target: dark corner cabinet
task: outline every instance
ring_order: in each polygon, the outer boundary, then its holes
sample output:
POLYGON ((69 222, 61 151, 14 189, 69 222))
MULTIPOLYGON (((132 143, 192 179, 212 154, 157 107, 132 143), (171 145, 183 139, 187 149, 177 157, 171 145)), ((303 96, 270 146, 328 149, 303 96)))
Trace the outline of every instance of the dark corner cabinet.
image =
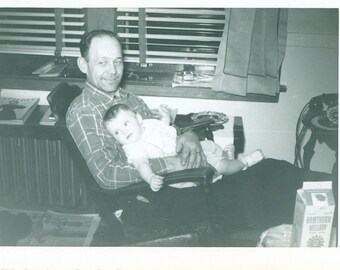
POLYGON ((0 205, 7 207, 18 208, 39 209, 43 210, 48 209, 58 211, 87 211, 92 204, 80 173, 70 156, 63 140, 66 135, 66 128, 63 124, 52 126, 39 125, 39 121, 49 106, 42 106, 38 105, 28 119, 24 125, 16 125, 0 124, 0 205))

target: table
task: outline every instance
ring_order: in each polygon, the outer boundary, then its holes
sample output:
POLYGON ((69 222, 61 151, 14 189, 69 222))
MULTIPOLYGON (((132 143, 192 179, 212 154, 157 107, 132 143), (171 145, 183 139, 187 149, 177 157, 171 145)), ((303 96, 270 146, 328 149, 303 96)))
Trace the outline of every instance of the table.
MULTIPOLYGON (((228 120, 225 124, 209 126, 206 128, 197 132, 200 136, 201 140, 206 138, 214 141, 223 148, 229 144, 234 144, 235 148, 235 156, 240 153, 243 153, 244 149, 245 141, 242 117, 229 115, 227 117, 228 120)), ((179 127, 183 127, 188 125, 192 125, 194 122, 191 118, 194 113, 191 113, 186 115, 180 115, 182 114, 177 115, 175 121, 175 125, 179 127)))

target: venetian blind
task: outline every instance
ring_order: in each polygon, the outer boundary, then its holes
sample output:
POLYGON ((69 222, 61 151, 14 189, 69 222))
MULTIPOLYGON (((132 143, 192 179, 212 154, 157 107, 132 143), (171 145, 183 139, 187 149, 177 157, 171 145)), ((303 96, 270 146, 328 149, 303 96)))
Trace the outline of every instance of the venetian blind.
POLYGON ((79 56, 79 51, 78 46, 80 39, 84 32, 85 21, 83 9, 73 9, 69 8, 65 9, 43 8, 0 8, 0 53, 14 53, 44 55, 69 56, 79 56))
POLYGON ((125 61, 132 62, 137 62, 141 64, 154 63, 180 64, 199 65, 216 65, 218 49, 223 31, 225 20, 225 13, 224 9, 163 8, 118 8, 116 29, 122 39, 125 61))

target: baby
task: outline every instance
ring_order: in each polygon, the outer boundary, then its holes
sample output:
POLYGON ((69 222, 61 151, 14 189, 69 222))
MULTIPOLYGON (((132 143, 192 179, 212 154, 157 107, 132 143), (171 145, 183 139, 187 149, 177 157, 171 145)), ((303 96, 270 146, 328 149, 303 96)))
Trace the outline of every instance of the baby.
MULTIPOLYGON (((154 173, 149 165, 148 159, 176 155, 176 143, 177 133, 175 128, 170 125, 171 115, 170 117, 171 110, 165 105, 161 105, 159 109, 161 120, 151 119, 142 119, 141 115, 134 113, 126 104, 118 104, 109 108, 105 114, 103 119, 104 125, 108 131, 122 146, 129 161, 133 164, 140 174, 143 179, 148 183, 153 191, 157 191, 163 186, 163 177, 154 173)), ((222 150, 220 146, 209 140, 201 141, 201 145, 209 164, 215 168, 219 175, 228 175, 236 173, 261 161, 264 157, 261 150, 256 150, 249 155, 245 155, 236 159, 230 159, 228 153, 222 150)), ((182 184, 175 184, 171 186, 179 188, 195 186, 195 183, 186 183, 182 184)), ((228 146, 229 150, 234 151, 232 147, 228 146)))

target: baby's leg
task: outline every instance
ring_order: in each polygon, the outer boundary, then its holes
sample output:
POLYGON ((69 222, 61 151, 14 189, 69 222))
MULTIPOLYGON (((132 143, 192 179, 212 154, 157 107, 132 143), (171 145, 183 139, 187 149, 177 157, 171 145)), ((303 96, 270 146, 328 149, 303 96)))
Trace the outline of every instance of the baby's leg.
POLYGON ((264 157, 263 152, 259 149, 256 150, 251 153, 252 154, 246 155, 239 155, 238 158, 239 160, 245 164, 246 164, 246 168, 250 167, 256 164, 262 160, 264 159, 264 157))
POLYGON ((227 157, 223 159, 215 165, 215 169, 217 170, 218 174, 229 175, 239 172, 245 168, 246 168, 246 164, 237 159, 230 160, 227 157))
POLYGON ((223 156, 227 156, 229 160, 234 160, 235 158, 235 146, 232 144, 228 144, 223 150, 223 156))
POLYGON ((230 160, 225 153, 223 155, 225 158, 215 165, 216 170, 221 174, 228 175, 230 175, 246 169, 249 167, 254 165, 259 162, 264 158, 264 156, 261 150, 256 150, 251 153, 252 154, 246 155, 242 155, 237 158, 239 159, 230 160))

